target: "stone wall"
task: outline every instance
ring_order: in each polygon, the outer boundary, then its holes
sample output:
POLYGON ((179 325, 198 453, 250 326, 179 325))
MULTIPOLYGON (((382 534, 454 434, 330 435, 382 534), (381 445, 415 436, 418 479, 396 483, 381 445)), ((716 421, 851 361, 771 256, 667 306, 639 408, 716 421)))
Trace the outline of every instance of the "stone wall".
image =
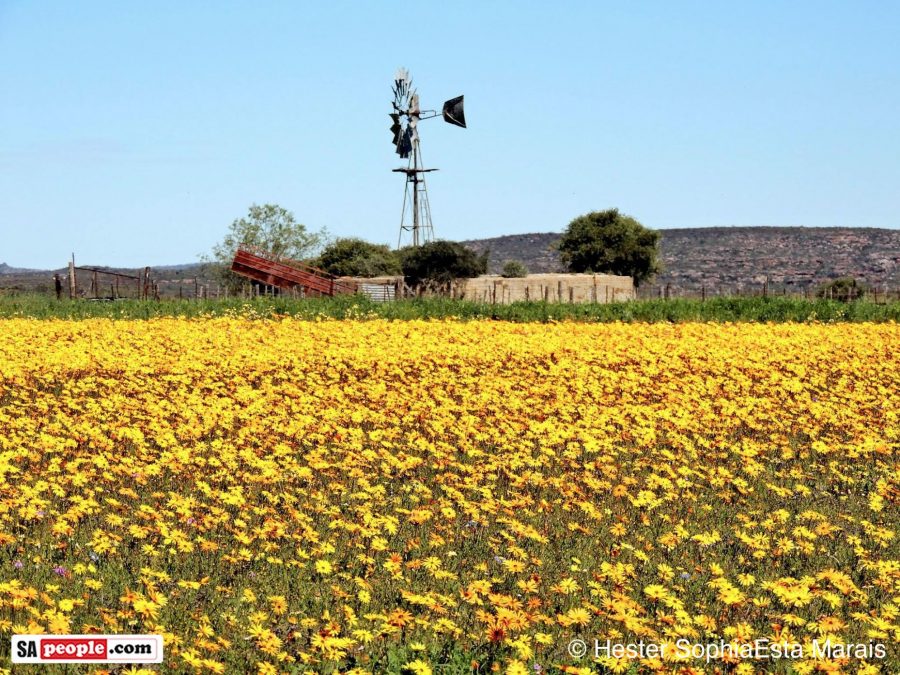
POLYGON ((486 275, 471 279, 462 279, 454 282, 451 293, 454 297, 481 302, 507 304, 518 301, 537 301, 582 303, 589 302, 605 303, 609 302, 631 300, 635 297, 632 277, 600 274, 533 274, 520 278, 505 278, 494 275, 486 275))
MULTIPOLYGON (((452 284, 450 292, 451 297, 479 302, 506 304, 519 301, 541 301, 571 303, 597 302, 602 303, 631 300, 636 297, 632 277, 600 274, 532 274, 521 278, 506 278, 495 275, 486 275, 470 279, 459 279, 452 284)), ((341 282, 376 300, 388 300, 415 295, 404 285, 402 277, 387 277, 367 278, 341 277, 341 282)))

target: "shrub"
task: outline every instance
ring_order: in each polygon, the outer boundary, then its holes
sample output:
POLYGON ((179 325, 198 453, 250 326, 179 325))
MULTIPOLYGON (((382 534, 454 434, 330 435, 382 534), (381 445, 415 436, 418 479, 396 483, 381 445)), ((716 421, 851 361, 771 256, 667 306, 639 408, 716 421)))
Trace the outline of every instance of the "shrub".
POLYGON ((400 275, 401 271, 399 256, 386 245, 373 244, 358 238, 341 238, 326 246, 316 261, 315 265, 336 276, 346 276, 367 277, 400 275))
POLYGON ((842 277, 820 285, 817 291, 817 297, 825 299, 831 299, 843 302, 849 302, 863 298, 870 290, 869 286, 863 282, 851 277, 842 277))
POLYGON ((528 274, 528 270, 524 263, 514 260, 512 260, 505 263, 502 270, 502 276, 506 278, 517 278, 526 277, 528 274))
POLYGON ((487 269, 488 251, 480 255, 456 242, 437 240, 418 247, 408 247, 401 250, 401 264, 406 283, 413 287, 444 291, 454 279, 475 277, 485 273, 487 269))

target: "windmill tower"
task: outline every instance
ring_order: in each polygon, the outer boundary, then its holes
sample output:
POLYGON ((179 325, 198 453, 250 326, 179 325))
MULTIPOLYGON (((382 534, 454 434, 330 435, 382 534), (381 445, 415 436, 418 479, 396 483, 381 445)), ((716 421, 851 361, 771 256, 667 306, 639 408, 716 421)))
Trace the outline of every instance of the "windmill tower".
MULTIPOLYGON (((407 69, 400 68, 395 75, 393 89, 394 95, 391 131, 397 154, 408 161, 407 167, 392 170, 406 177, 398 247, 402 246, 405 240, 415 247, 434 239, 433 226, 425 179, 425 174, 437 170, 424 168, 418 129, 419 120, 434 118, 439 114, 433 110, 420 110, 418 93, 412 86, 412 80, 407 69)), ((462 95, 444 102, 442 116, 447 123, 466 128, 462 95)))

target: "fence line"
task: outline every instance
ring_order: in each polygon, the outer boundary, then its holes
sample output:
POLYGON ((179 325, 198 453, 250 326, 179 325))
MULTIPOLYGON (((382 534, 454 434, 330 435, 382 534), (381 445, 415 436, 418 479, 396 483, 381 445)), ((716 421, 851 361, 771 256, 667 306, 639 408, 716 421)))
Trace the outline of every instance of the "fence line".
MULTIPOLYGON (((820 284, 798 287, 794 285, 765 283, 755 285, 724 285, 702 284, 685 285, 681 284, 645 284, 638 287, 635 294, 637 299, 643 300, 654 299, 690 299, 703 300, 720 297, 724 298, 779 297, 801 298, 811 300, 819 298, 841 300, 854 299, 845 294, 836 294, 829 288, 822 297, 819 293, 820 284)), ((879 286, 866 289, 865 297, 875 302, 882 303, 900 301, 900 287, 879 286)))

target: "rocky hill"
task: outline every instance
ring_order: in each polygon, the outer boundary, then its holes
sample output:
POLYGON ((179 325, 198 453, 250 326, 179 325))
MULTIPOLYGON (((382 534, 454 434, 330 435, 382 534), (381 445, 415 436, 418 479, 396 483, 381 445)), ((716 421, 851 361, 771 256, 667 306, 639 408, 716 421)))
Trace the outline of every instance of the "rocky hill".
MULTIPOLYGON (((673 292, 695 293, 704 288, 711 293, 742 293, 759 291, 767 279, 771 291, 801 292, 828 280, 844 276, 856 277, 881 290, 900 291, 900 230, 863 228, 744 227, 661 229, 661 254, 664 270, 650 286, 642 288, 644 295, 668 284, 673 292)), ((560 233, 532 233, 461 242, 478 251, 490 250, 489 272, 499 273, 505 260, 520 260, 534 273, 563 271, 554 246, 560 237, 560 233)), ((153 275, 166 295, 192 293, 196 284, 215 283, 200 263, 153 267, 153 275)), ((0 263, 0 288, 51 291, 53 272, 66 273, 66 269, 43 271, 14 268, 0 263)), ((138 275, 140 270, 105 269, 138 275)), ((81 280, 89 283, 89 273, 79 273, 81 280)))
MULTIPOLYGON (((676 290, 697 290, 704 286, 711 291, 739 292, 757 289, 768 279, 771 288, 798 291, 836 277, 853 276, 879 288, 900 289, 900 230, 868 228, 744 227, 661 229, 661 254, 664 270, 653 283, 662 286, 668 284, 676 290)), ((490 271, 498 274, 505 260, 520 260, 533 272, 561 271, 559 257, 554 247, 560 236, 557 232, 508 236, 462 242, 477 251, 490 250, 490 271)))
POLYGON ((36 273, 40 270, 34 270, 30 269, 20 268, 13 267, 4 262, 5 263, 0 263, 0 275, 13 274, 19 274, 36 273))

